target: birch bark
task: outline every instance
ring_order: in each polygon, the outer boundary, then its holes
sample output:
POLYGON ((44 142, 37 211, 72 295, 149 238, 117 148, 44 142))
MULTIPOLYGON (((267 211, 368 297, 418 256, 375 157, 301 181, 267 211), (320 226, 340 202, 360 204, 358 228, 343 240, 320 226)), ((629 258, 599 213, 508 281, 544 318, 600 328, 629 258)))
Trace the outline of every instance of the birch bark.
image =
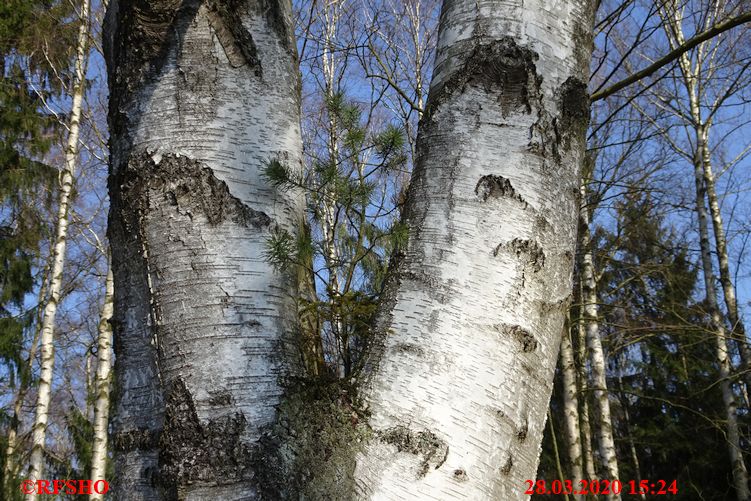
MULTIPOLYGON (((568 457, 574 485, 582 485, 578 482, 583 479, 583 464, 578 397, 578 391, 573 349, 568 328, 563 333, 560 352, 560 361, 563 384, 564 420, 568 457)), ((580 500, 581 496, 577 494, 572 494, 573 499, 580 500)))
POLYGON ((358 497, 376 499, 524 499, 524 480, 535 476, 564 315, 570 299, 580 166, 589 111, 586 89, 594 5, 588 2, 520 2, 452 0, 443 2, 435 71, 418 139, 417 160, 405 207, 410 241, 384 292, 383 307, 376 326, 377 346, 368 363, 364 393, 370 412, 373 437, 358 456, 355 474, 358 497))
MULTIPOLYGON (((707 188, 704 161, 708 150, 706 145, 708 124, 703 118, 700 103, 699 70, 685 52, 678 60, 681 75, 688 97, 695 144, 693 159, 697 215, 702 269, 704 278, 706 301, 710 318, 710 327, 715 337, 717 362, 719 366, 719 383, 727 419, 727 446, 733 474, 734 486, 738 501, 745 501, 751 498, 751 493, 748 486, 748 474, 741 447, 736 401, 731 384, 732 368, 728 352, 727 335, 723 318, 717 302, 714 271, 712 262, 706 202, 707 198, 707 188)), ((683 15, 681 8, 674 4, 669 6, 670 10, 662 14, 666 32, 673 46, 685 42, 682 25, 683 15)), ((698 61, 702 60, 703 47, 699 45, 698 50, 698 61)))
MULTIPOLYGON (((580 267, 582 286, 582 297, 587 346, 589 351, 591 363, 591 372, 594 385, 593 392, 598 414, 599 427, 597 429, 600 454, 608 480, 620 479, 615 445, 613 435, 613 428, 606 375, 606 360, 600 337, 599 320, 599 313, 594 263, 590 232, 590 220, 588 210, 585 205, 580 212, 579 250, 581 257, 580 267)), ((612 492, 606 496, 610 500, 621 500, 621 495, 612 492)), ((586 186, 583 182, 580 188, 583 201, 587 198, 586 186)))
POLYGON ((710 325, 716 339, 716 353, 719 370, 720 387, 725 408, 727 421, 727 444, 732 470, 737 499, 741 501, 747 501, 750 496, 748 485, 748 473, 742 455, 737 414, 737 406, 731 385, 731 378, 732 368, 730 362, 727 344, 727 335, 716 299, 715 278, 712 265, 711 252, 708 232, 707 211, 705 203, 706 195, 701 156, 698 151, 694 163, 694 168, 696 192, 696 207, 699 229, 702 265, 704 280, 706 300, 710 316, 710 325))
MULTIPOLYGON (((92 454, 92 470, 90 479, 94 482, 105 479, 107 460, 108 424, 110 401, 111 367, 112 329, 110 323, 113 311, 113 303, 114 287, 111 267, 108 266, 108 271, 105 283, 105 295, 98 328, 97 353, 97 369, 95 383, 96 397, 94 407, 94 424, 93 429, 94 440, 92 454)), ((104 498, 100 493, 92 493, 89 497, 90 501, 97 501, 104 498)))
MULTIPOLYGON (((70 205, 77 159, 80 124, 86 81, 87 52, 90 24, 90 0, 83 0, 80 9, 80 25, 77 42, 75 64, 75 75, 73 80, 71 113, 64 157, 64 164, 61 170, 56 233, 52 253, 51 276, 49 286, 49 296, 45 307, 40 340, 41 365, 37 392, 36 411, 32 434, 32 447, 28 479, 33 480, 43 479, 44 452, 54 364, 54 330, 56 313, 61 296, 70 205)), ((33 501, 38 497, 36 492, 27 495, 27 501, 33 501)))
POLYGON ((727 316, 731 326, 731 334, 738 344, 744 371, 744 380, 748 391, 751 387, 751 350, 746 335, 745 326, 739 314, 735 289, 730 272, 728 248, 723 221, 715 185, 709 141, 709 131, 711 124, 707 123, 700 133, 700 140, 697 145, 701 152, 705 187, 708 200, 709 210, 711 216, 716 250, 718 257, 720 277, 724 300, 727 310, 727 316))
POLYGON ((257 499, 260 495, 258 440, 273 421, 283 391, 282 378, 298 351, 292 343, 296 317, 294 272, 275 273, 264 258, 270 233, 284 230, 294 235, 301 225, 303 198, 299 190, 278 191, 262 179, 265 163, 276 159, 300 177, 302 152, 299 123, 299 78, 289 0, 121 0, 111 1, 107 12, 105 46, 111 93, 109 118, 111 135, 110 193, 111 203, 109 231, 115 288, 114 339, 116 358, 116 408, 113 422, 116 477, 113 482, 114 499, 257 499))
MULTIPOLYGON (((577 369, 579 386, 579 394, 582 395, 581 417, 582 443, 582 448, 586 478, 592 480, 597 479, 596 469, 592 445, 592 436, 590 423, 589 402, 589 389, 587 369, 587 355, 586 330, 584 327, 584 323, 580 320, 577 325, 579 350, 578 353, 580 363, 577 369)), ((581 283, 580 286, 580 298, 583 294, 581 292, 581 283)))

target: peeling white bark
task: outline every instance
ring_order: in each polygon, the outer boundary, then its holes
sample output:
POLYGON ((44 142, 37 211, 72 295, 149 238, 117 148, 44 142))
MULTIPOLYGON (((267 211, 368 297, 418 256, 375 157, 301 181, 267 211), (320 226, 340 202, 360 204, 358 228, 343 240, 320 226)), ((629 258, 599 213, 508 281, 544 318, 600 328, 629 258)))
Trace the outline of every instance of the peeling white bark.
MULTIPOLYGON (((93 432, 94 440, 92 454, 92 469, 90 479, 95 483, 99 480, 107 480, 105 477, 107 461, 108 424, 110 400, 112 331, 110 321, 112 317, 114 288, 112 271, 109 265, 105 285, 105 295, 98 328, 97 353, 97 369, 95 383, 95 389, 96 395, 94 407, 94 417, 93 432)), ((89 497, 89 501, 97 501, 103 499, 102 494, 92 493, 89 497)))
POLYGON ((384 293, 385 304, 377 328, 382 337, 367 368, 370 372, 364 391, 372 415, 370 423, 375 435, 358 457, 355 473, 358 497, 372 499, 524 499, 524 481, 535 476, 565 309, 569 303, 578 206, 579 169, 584 150, 583 134, 588 113, 584 84, 588 66, 593 8, 589 2, 519 2, 452 0, 443 3, 434 76, 418 139, 418 156, 407 202, 410 242, 384 293))
MULTIPOLYGON (((80 11, 81 25, 79 29, 76 49, 75 72, 72 90, 72 105, 63 165, 60 175, 60 188, 58 204, 57 225, 53 249, 49 296, 45 307, 40 340, 41 356, 40 374, 37 392, 36 411, 32 434, 32 446, 28 479, 34 480, 43 479, 44 453, 54 362, 54 330, 57 308, 61 298, 67 234, 70 202, 74 181, 78 150, 78 143, 83 99, 86 83, 85 79, 90 16, 90 0, 82 0, 80 11)), ((26 496, 27 501, 34 501, 38 496, 34 492, 26 496)))

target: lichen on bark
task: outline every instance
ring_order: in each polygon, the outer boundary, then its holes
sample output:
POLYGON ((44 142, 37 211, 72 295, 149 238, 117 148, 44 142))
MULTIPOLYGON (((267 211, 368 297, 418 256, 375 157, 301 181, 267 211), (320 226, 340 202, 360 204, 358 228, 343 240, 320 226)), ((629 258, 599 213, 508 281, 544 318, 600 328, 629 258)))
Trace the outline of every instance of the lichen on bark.
POLYGON ((264 499, 350 500, 354 491, 354 457, 372 435, 367 423, 367 414, 354 386, 350 382, 326 377, 288 377, 282 382, 286 391, 278 410, 278 419, 262 435, 252 461, 264 499))

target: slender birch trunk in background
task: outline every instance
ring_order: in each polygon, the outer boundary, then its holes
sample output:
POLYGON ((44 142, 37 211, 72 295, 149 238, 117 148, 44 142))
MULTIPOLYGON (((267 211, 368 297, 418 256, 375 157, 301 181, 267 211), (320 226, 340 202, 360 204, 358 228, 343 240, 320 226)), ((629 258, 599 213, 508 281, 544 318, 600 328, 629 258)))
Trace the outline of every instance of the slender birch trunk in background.
MULTIPOLYGON (((571 469, 571 479, 574 485, 579 485, 583 477, 583 464, 578 396, 578 391, 573 349, 570 337, 570 332, 568 326, 563 332, 560 353, 560 360, 563 388, 562 392, 564 421, 564 430, 567 441, 567 450, 569 462, 571 469)), ((572 494, 573 499, 580 500, 581 496, 577 494, 572 494)))
MULTIPOLYGON (((727 419, 727 444, 737 499, 743 501, 751 499, 748 484, 748 472, 743 456, 741 445, 736 400, 731 384, 732 368, 728 350, 726 328, 717 301, 714 272, 711 255, 712 250, 709 238, 708 217, 706 204, 707 192, 706 176, 704 162, 706 155, 709 162, 707 142, 709 124, 703 119, 700 98, 699 65, 695 66, 688 54, 683 53, 678 60, 680 71, 684 86, 688 95, 692 126, 695 134, 694 140, 693 163, 700 248, 707 306, 710 317, 710 327, 715 337, 717 362, 719 366, 719 383, 727 419)), ((682 24, 683 18, 682 8, 673 3, 665 10, 661 11, 665 31, 672 46, 680 45, 685 41, 682 24)), ((697 47, 699 61, 703 61, 704 45, 697 47)))
POLYGON ((130 500, 183 499, 257 499, 265 487, 257 468, 267 461, 257 447, 264 431, 275 419, 289 362, 300 350, 291 344, 296 320, 296 287, 293 270, 277 274, 265 259, 269 237, 285 232, 293 234, 300 228, 304 206, 302 192, 277 190, 262 177, 267 165, 282 165, 301 177, 301 146, 298 67, 289 0, 243 1, 111 0, 105 22, 105 49, 111 93, 109 118, 111 143, 109 232, 115 288, 114 335, 117 394, 112 437, 116 474, 113 498, 130 500))
MULTIPOLYGON (((108 424, 110 401, 112 330, 110 322, 113 312, 114 291, 113 276, 111 268, 108 264, 108 270, 105 285, 105 295, 98 328, 97 353, 97 369, 95 383, 95 395, 93 433, 94 440, 92 454, 92 469, 90 479, 94 482, 101 480, 107 480, 105 477, 107 461, 108 424)), ((97 493, 92 493, 89 497, 90 501, 101 500, 103 496, 97 493)))
MULTIPOLYGON (((341 378, 349 375, 349 367, 347 367, 348 349, 343 338, 343 323, 336 304, 341 292, 339 281, 339 273, 341 266, 337 242, 336 192, 329 182, 316 187, 321 191, 316 203, 322 221, 324 256, 328 273, 326 286, 329 297, 329 303, 332 313, 330 324, 341 359, 337 361, 336 371, 341 378)), ((322 53, 323 92, 326 103, 329 107, 327 111, 328 125, 327 149, 330 162, 333 162, 338 168, 339 160, 339 136, 337 116, 329 104, 335 99, 338 92, 336 77, 337 69, 336 42, 338 26, 342 7, 341 0, 327 0, 323 6, 322 53)))
MULTIPOLYGON (((64 158, 64 163, 60 176, 60 191, 56 233, 52 253, 52 264, 48 298, 43 317, 40 343, 41 353, 41 363, 35 419, 32 434, 32 447, 28 479, 35 480, 43 478, 44 452, 54 364, 54 335, 55 317, 61 296, 70 205, 77 159, 80 124, 86 81, 85 77, 87 61, 90 20, 90 0, 82 0, 80 11, 80 23, 76 50, 75 73, 73 84, 71 112, 64 158)), ((29 501, 36 500, 36 492, 26 496, 29 501)))
POLYGON ((737 406, 731 385, 732 369, 729 357, 727 342, 727 335, 716 299, 715 278, 712 265, 705 200, 706 195, 701 157, 697 154, 694 167, 696 191, 696 208, 699 227, 701 254, 707 306, 710 314, 710 325, 716 341, 716 354, 719 367, 719 383, 725 408, 727 421, 727 445, 731 463, 736 494, 739 501, 745 501, 750 499, 748 484, 748 475, 741 448, 737 414, 737 406))
MULTIPOLYGON (((584 468, 587 479, 592 480, 597 479, 596 469, 592 445, 592 437, 590 421, 589 404, 589 390, 587 364, 587 354, 586 331, 583 321, 579 320, 577 327, 579 348, 578 355, 580 363, 577 371, 578 379, 579 393, 582 397, 581 410, 582 448, 584 463, 584 468)), ((581 285, 580 283, 580 298, 581 296, 581 285)))
POLYGON ((18 472, 19 466, 16 456, 16 448, 18 437, 18 430, 21 423, 21 414, 24 401, 31 384, 32 370, 39 344, 41 333, 43 314, 41 305, 46 304, 49 280, 49 262, 42 273, 42 281, 38 295, 38 307, 36 318, 34 334, 24 366, 21 370, 18 392, 15 399, 13 415, 9 425, 3 469, 4 488, 8 498, 12 488, 15 492, 14 480, 18 472))
POLYGON ((368 361, 364 391, 373 435, 357 457, 355 476, 357 496, 368 499, 525 499, 524 480, 535 477, 564 316, 570 300, 580 167, 589 112, 586 84, 592 44, 593 3, 539 0, 518 5, 505 2, 445 1, 440 22, 436 66, 418 138, 416 163, 405 208, 410 241, 384 288, 382 310, 376 325, 375 352, 368 361))
MULTIPOLYGON (((585 205, 580 212, 579 248, 580 256, 580 269, 582 285, 582 298, 587 345, 591 362, 591 370, 594 387, 593 391, 595 402, 597 406, 599 427, 597 428, 599 449, 607 479, 612 480, 619 479, 619 472, 613 433, 613 428, 606 375, 606 361, 600 337, 598 299, 594 263, 590 233, 590 221, 588 210, 585 205)), ((587 200, 586 184, 582 183, 580 188, 582 200, 587 200)), ((620 494, 612 493, 606 496, 610 500, 621 500, 620 494)))
POLYGON ((739 314, 735 289, 730 273, 728 247, 718 197, 716 191, 709 144, 709 132, 711 123, 707 123, 697 136, 701 139, 696 145, 701 151, 705 186, 715 239, 715 248, 719 262, 720 282, 722 286, 724 299, 727 310, 727 316, 731 326, 731 335, 738 343, 744 374, 744 379, 747 391, 751 391, 751 351, 747 338, 744 324, 739 314))

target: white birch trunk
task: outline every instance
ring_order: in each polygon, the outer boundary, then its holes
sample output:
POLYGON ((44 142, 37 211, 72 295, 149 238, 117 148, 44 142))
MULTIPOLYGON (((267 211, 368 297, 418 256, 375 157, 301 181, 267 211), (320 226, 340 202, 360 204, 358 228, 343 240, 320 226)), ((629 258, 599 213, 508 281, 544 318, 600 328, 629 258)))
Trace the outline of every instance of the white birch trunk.
POLYGON ((275 273, 265 258, 268 238, 278 230, 294 234, 302 224, 303 198, 301 192, 276 190, 261 176, 267 161, 278 160, 300 176, 302 151, 299 120, 299 79, 289 0, 188 2, 111 0, 107 15, 105 44, 111 93, 109 121, 111 134, 110 227, 115 293, 114 331, 117 395, 112 444, 115 460, 114 499, 147 500, 176 497, 182 499, 257 499, 264 488, 256 467, 265 461, 257 442, 274 421, 289 358, 301 351, 290 344, 296 320, 294 272, 275 273))
POLYGON ((741 501, 747 501, 750 497, 748 485, 748 475, 740 444, 740 434, 738 426, 737 407, 731 385, 732 369, 728 352, 726 332, 716 299, 715 280, 712 264, 705 199, 706 195, 704 181, 704 176, 700 152, 697 151, 694 168, 696 191, 696 207, 699 229, 703 273, 707 304, 711 318, 711 327, 714 332, 716 341, 716 353, 719 370, 720 387, 725 408, 727 421, 727 444, 732 470, 737 499, 741 501))
MULTIPOLYGON (((583 464, 578 397, 578 391, 573 349, 568 328, 565 328, 563 333, 561 345, 560 360, 563 388, 562 396, 563 400, 564 429, 567 440, 567 452, 572 476, 573 484, 578 486, 583 478, 583 464)), ((582 499, 580 495, 572 494, 573 499, 577 500, 582 499)))
POLYGON ((355 474, 358 497, 370 499, 525 499, 524 480, 535 477, 564 316, 570 300, 580 167, 584 152, 584 135, 589 111, 585 85, 591 50, 592 3, 539 0, 524 2, 445 0, 440 23, 435 71, 418 139, 418 155, 406 205, 409 242, 383 293, 383 308, 376 327, 378 338, 375 352, 368 361, 364 395, 370 410, 373 437, 358 456, 355 474))
MULTIPOLYGON (((717 302, 717 298, 709 237, 708 218, 706 204, 707 191, 704 162, 707 133, 700 106, 697 75, 692 63, 687 54, 683 54, 679 60, 684 82, 689 98, 689 102, 695 133, 694 172, 696 195, 696 208, 698 224, 702 266, 707 304, 710 316, 710 324, 715 335, 717 360, 719 367, 720 388, 727 417, 727 444, 732 470, 737 499, 743 501, 751 499, 748 484, 748 473, 742 453, 737 413, 737 406, 731 383, 732 368, 729 356, 727 342, 727 334, 722 316, 717 302)), ((677 9, 670 18, 672 23, 672 31, 678 42, 683 43, 683 34, 681 22, 681 12, 677 9)))
MULTIPOLYGON (((589 404, 589 390, 587 366, 587 355, 586 330, 582 316, 579 320, 577 325, 579 350, 578 354, 580 363, 578 370, 579 393, 582 397, 581 414, 582 448, 584 463, 584 468, 587 480, 592 480, 597 479, 596 468, 592 445, 592 437, 590 421, 589 404)), ((580 298, 583 294, 581 292, 582 288, 580 283, 580 298)))
MULTIPOLYGON (((341 266, 337 245, 336 194, 330 182, 321 187, 322 195, 317 201, 322 215, 324 256, 328 272, 328 278, 327 291, 330 297, 329 305, 333 314, 330 320, 335 341, 340 353, 341 360, 337 361, 337 370, 341 378, 345 377, 349 371, 347 365, 348 349, 342 336, 343 328, 341 317, 337 312, 336 299, 341 293, 339 282, 339 274, 341 266)), ((334 99, 338 90, 336 83, 337 60, 335 50, 336 37, 341 7, 341 0, 327 0, 323 9, 324 20, 322 61, 324 82, 324 96, 327 101, 334 99)), ((329 161, 339 164, 339 138, 337 117, 328 109, 327 113, 328 119, 328 148, 329 161)))
MULTIPOLYGON (((698 224, 701 261, 705 287, 706 301, 710 316, 710 327, 715 336, 717 362, 719 366, 719 385, 725 409, 727 424, 727 446, 733 474, 734 487, 738 501, 746 501, 751 498, 748 485, 748 474, 741 447, 736 401, 731 384, 732 368, 727 345, 727 334, 722 316, 717 302, 717 298, 709 237, 708 218, 706 205, 707 191, 705 161, 710 162, 707 140, 709 124, 703 119, 700 98, 699 72, 705 53, 699 44, 696 67, 686 52, 678 60, 684 87, 688 95, 692 126, 695 134, 694 141, 693 162, 696 197, 696 209, 698 224)), ((685 42, 682 25, 684 8, 673 2, 660 11, 668 39, 673 47, 685 42)), ((719 206, 715 207, 719 216, 719 206)))
MULTIPOLYGON (((580 213, 579 251, 581 255, 580 269, 582 285, 582 298, 587 345, 591 362, 591 373, 594 386, 593 390, 594 398, 597 408, 599 426, 597 430, 600 455, 602 459, 605 472, 608 480, 619 480, 619 475, 616 451, 613 435, 613 428, 606 375, 606 361, 600 337, 598 303, 594 263, 591 245, 589 214, 587 208, 583 207, 580 213)), ((610 500, 621 500, 620 494, 612 493, 606 496, 610 500)), ((581 189, 582 200, 586 200, 586 186, 582 183, 581 189)))
MULTIPOLYGON (((108 425, 110 400, 111 366, 112 330, 110 323, 112 317, 114 288, 112 271, 109 265, 105 285, 105 295, 98 328, 97 357, 97 369, 95 383, 95 389, 96 395, 94 407, 94 421, 93 432, 94 440, 92 454, 92 469, 90 479, 95 483, 99 480, 107 480, 105 477, 107 461, 108 425)), ((89 497, 90 501, 97 501, 103 499, 102 494, 92 493, 89 497)))
MULTIPOLYGON (((709 144, 709 134, 710 124, 706 124, 700 134, 700 140, 697 145, 701 152, 705 186, 715 239, 715 247, 718 257, 720 277, 728 320, 730 321, 732 337, 737 341, 744 371, 744 380, 747 391, 751 388, 751 351, 746 336, 744 324, 739 314, 735 289, 730 272, 729 257, 723 221, 716 191, 709 144)), ((747 392, 746 399, 748 401, 747 392)))
MULTIPOLYGON (((54 331, 56 311, 61 298, 70 202, 73 187, 77 158, 81 114, 86 83, 85 79, 90 16, 90 7, 89 0, 83 0, 80 9, 80 25, 76 49, 75 74, 73 83, 71 113, 63 167, 60 174, 60 187, 56 234, 52 251, 52 261, 48 300, 45 307, 40 340, 41 362, 35 417, 32 434, 32 447, 28 479, 33 480, 43 479, 44 452, 54 364, 54 331)), ((27 494, 27 501, 35 501, 37 493, 27 494)))

